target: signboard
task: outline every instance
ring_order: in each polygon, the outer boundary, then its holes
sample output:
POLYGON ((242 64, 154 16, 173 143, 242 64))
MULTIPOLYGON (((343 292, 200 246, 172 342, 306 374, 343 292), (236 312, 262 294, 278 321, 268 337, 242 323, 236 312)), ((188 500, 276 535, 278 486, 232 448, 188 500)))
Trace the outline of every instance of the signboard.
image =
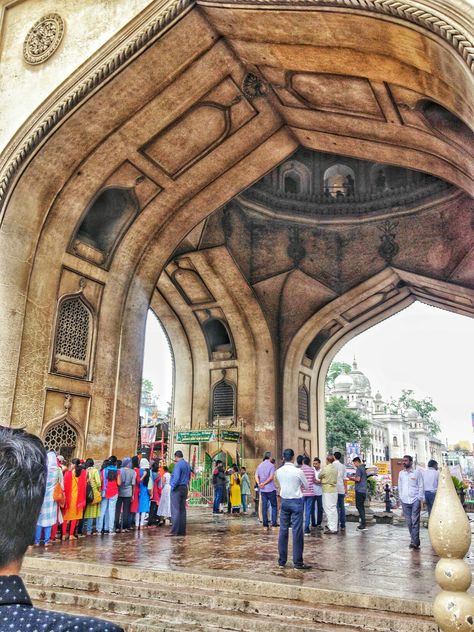
POLYGON ((216 440, 215 430, 191 430, 189 431, 178 431, 176 434, 176 443, 204 443, 216 440))
POLYGON ((389 475, 390 473, 390 466, 389 462, 376 462, 375 465, 378 471, 378 475, 385 476, 389 475))
POLYGON ((156 426, 151 426, 149 427, 141 427, 140 432, 142 445, 150 444, 151 443, 155 441, 156 437, 156 426))
POLYGON ((361 444, 359 443, 346 443, 346 461, 348 464, 352 464, 352 460, 356 457, 361 457, 361 444))
POLYGON ((220 438, 222 441, 233 442, 239 442, 241 437, 240 432, 237 431, 223 430, 220 433, 220 438))

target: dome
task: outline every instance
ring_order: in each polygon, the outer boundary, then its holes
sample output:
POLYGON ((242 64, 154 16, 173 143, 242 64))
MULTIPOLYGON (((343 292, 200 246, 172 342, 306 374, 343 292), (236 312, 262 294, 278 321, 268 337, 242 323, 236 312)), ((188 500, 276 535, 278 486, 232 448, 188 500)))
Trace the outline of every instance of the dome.
POLYGON ((349 375, 352 378, 353 386, 352 390, 357 391, 365 391, 370 393, 371 389, 370 381, 368 379, 362 372, 358 370, 358 366, 356 361, 354 358, 353 367, 349 375))
POLYGON ((383 401, 382 400, 382 396, 380 392, 381 391, 377 391, 376 395, 375 396, 375 400, 379 402, 383 401))
POLYGON ((404 413, 404 417, 408 419, 414 419, 412 420, 418 419, 419 415, 415 408, 408 408, 404 413))
POLYGON ((334 382, 335 388, 338 389, 343 390, 347 390, 353 385, 353 381, 349 373, 342 372, 342 373, 338 375, 334 382))

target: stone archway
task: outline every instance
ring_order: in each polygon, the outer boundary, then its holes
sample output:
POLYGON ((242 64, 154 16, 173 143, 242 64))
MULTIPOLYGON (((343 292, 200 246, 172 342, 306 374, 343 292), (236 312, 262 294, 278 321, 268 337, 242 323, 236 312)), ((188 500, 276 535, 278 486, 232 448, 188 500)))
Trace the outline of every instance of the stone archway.
MULTIPOLYGON (((111 445, 119 451, 130 449, 137 413, 145 319, 160 274, 182 241, 213 213, 292 154, 298 146, 365 159, 375 152, 381 162, 420 169, 456 185, 459 205, 465 202, 473 180, 463 138, 451 138, 427 125, 419 102, 438 102, 460 120, 471 121, 473 81, 465 62, 468 39, 454 38, 449 46, 442 25, 452 21, 450 5, 444 16, 436 9, 439 23, 382 2, 364 11, 358 3, 341 9, 339 3, 309 4, 296 8, 284 3, 262 4, 168 2, 165 6, 155 4, 146 15, 133 23, 105 62, 101 50, 81 73, 71 77, 69 96, 56 94, 34 120, 27 124, 5 153, 0 248, 2 268, 10 282, 2 287, 0 320, 10 325, 0 336, 0 356, 10 360, 1 366, 0 413, 15 425, 31 419, 31 429, 39 431, 52 393, 73 391, 91 403, 80 422, 88 432, 87 449, 104 457, 111 445), (48 370, 57 298, 85 283, 84 292, 98 313, 94 371, 84 379, 57 377, 48 370), (107 265, 76 254, 71 241, 97 192, 112 188, 133 189, 140 210, 134 207, 134 220, 108 249, 107 265), (342 80, 347 99, 334 98, 336 87, 342 80)), ((299 268, 301 251, 297 229, 291 233, 291 274, 297 281, 307 279, 299 268)), ((466 271, 459 281, 467 285, 472 258, 467 257, 466 271)), ((277 372, 281 367, 280 355, 275 363, 277 372)))
POLYGON ((327 305, 305 323, 293 340, 287 354, 284 371, 284 441, 293 445, 295 432, 303 439, 313 440, 321 454, 325 449, 325 382, 327 371, 334 356, 353 337, 404 309, 417 300, 433 306, 467 316, 474 317, 474 289, 463 288, 457 285, 440 281, 394 268, 388 268, 327 305), (313 433, 298 430, 298 390, 300 373, 311 380, 311 413, 316 422, 313 433), (307 354, 312 345, 313 358, 307 354))

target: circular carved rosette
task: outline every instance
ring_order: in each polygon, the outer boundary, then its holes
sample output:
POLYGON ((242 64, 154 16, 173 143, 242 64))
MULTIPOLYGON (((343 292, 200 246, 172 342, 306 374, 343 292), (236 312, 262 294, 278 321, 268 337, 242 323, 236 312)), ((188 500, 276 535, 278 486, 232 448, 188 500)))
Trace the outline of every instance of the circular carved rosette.
POLYGON ((28 64, 35 65, 43 62, 53 55, 61 42, 64 32, 64 22, 60 15, 56 13, 51 13, 38 20, 29 31, 25 39, 23 49, 23 55, 25 60, 28 64))

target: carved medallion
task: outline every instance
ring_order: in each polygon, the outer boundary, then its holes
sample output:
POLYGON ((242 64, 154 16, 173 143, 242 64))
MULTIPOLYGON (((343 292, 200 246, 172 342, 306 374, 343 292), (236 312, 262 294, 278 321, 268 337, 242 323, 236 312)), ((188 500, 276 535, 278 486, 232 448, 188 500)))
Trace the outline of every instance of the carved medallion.
POLYGON ((64 20, 56 13, 51 13, 43 17, 35 23, 28 33, 25 39, 23 49, 23 55, 26 62, 33 65, 39 64, 51 57, 58 47, 62 39, 64 32, 64 20))
POLYGON ((259 97, 264 97, 267 93, 267 88, 265 82, 260 78, 253 73, 248 73, 244 79, 242 86, 242 91, 248 100, 252 100, 259 97))
POLYGON ((399 246, 396 240, 396 229, 398 225, 398 222, 388 220, 378 227, 381 233, 380 237, 381 243, 378 249, 378 252, 383 259, 389 264, 391 264, 393 259, 399 252, 399 246))

